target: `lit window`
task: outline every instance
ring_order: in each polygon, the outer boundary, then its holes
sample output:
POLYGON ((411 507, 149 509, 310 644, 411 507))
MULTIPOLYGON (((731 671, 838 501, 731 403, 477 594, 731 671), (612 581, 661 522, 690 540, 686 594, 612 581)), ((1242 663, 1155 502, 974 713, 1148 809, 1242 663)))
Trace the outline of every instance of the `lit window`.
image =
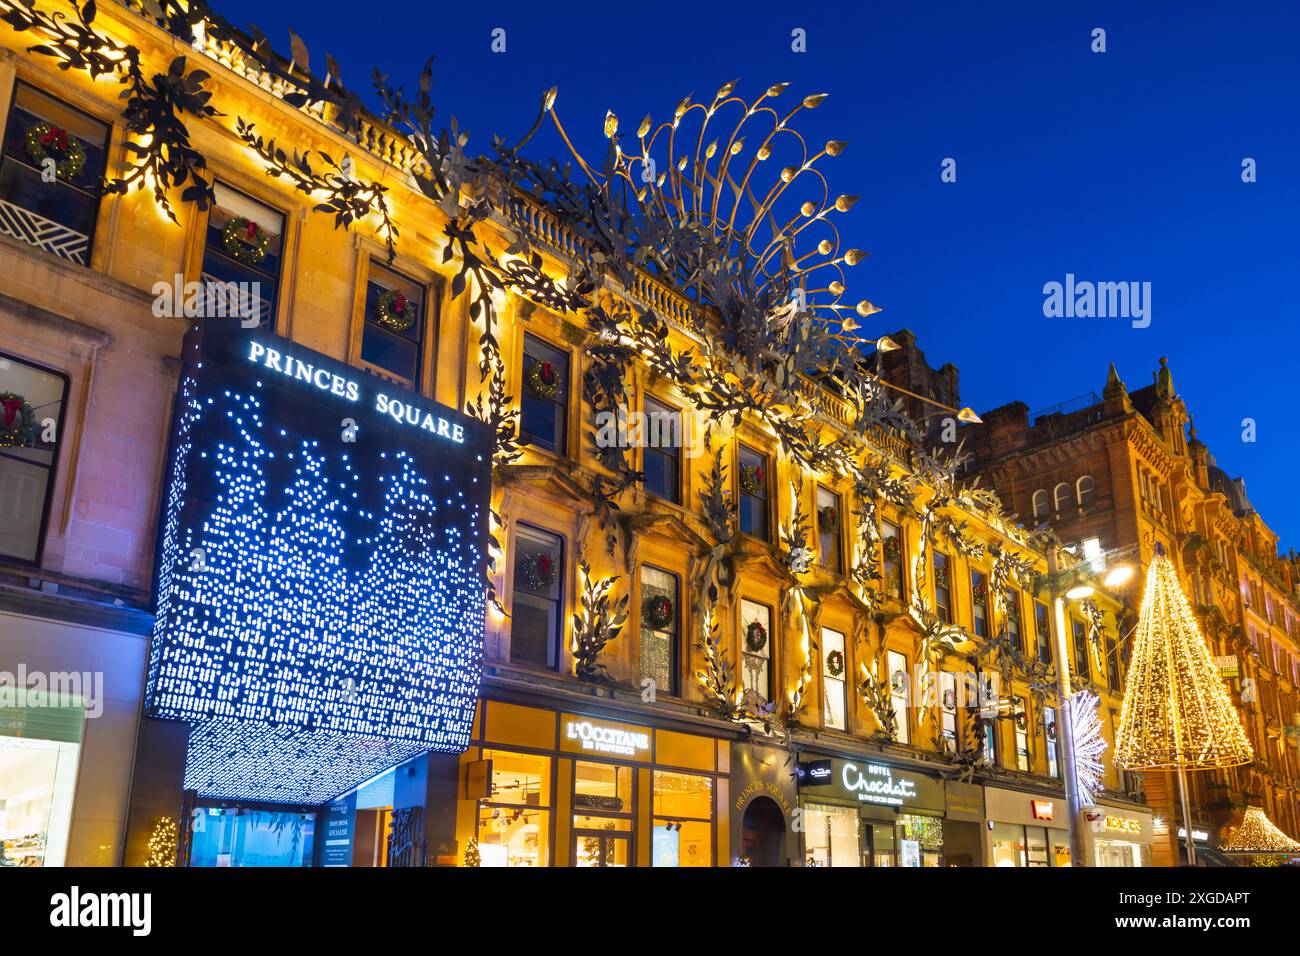
POLYGON ((1076 665, 1078 677, 1082 680, 1087 680, 1091 678, 1091 669, 1089 659, 1089 652, 1087 630, 1086 626, 1078 620, 1071 619, 1075 651, 1076 665))
POLYGON ((941 734, 946 743, 949 752, 956 752, 958 737, 958 718, 957 679, 955 674, 942 670, 939 674, 940 683, 941 734))
POLYGON ((773 638, 771 631, 771 613, 768 607, 743 599, 741 606, 742 681, 747 694, 755 695, 762 703, 772 698, 771 675, 771 657, 773 638))
POLYGON ((563 541, 558 535, 520 524, 515 531, 513 604, 511 619, 511 659, 552 668, 559 667, 560 642, 563 631, 562 613, 563 573, 564 560, 563 541))
POLYGON ((846 702, 846 683, 847 665, 844 634, 823 627, 821 634, 821 648, 823 668, 823 725, 828 728, 842 730, 847 729, 846 702))
POLYGON ((569 357, 567 353, 531 335, 526 335, 524 345, 520 438, 522 442, 535 445, 564 455, 567 450, 567 413, 569 390, 569 357))
POLYGON ((708 776, 656 770, 653 774, 653 800, 652 865, 659 867, 711 867, 713 862, 714 808, 713 780, 708 776))
POLYGON ((372 261, 366 290, 364 324, 362 332, 361 359, 367 366, 396 378, 409 389, 418 390, 422 382, 423 346, 429 321, 425 311, 425 290, 421 284, 372 261))
POLYGON ((900 600, 904 600, 903 540, 900 527, 885 521, 882 525, 882 547, 883 551, 882 572, 885 595, 900 600))
POLYGON ((741 444, 738 451, 739 521, 740 531, 766 541, 769 535, 768 525, 769 519, 768 493, 770 476, 766 456, 741 444))
POLYGON ((823 566, 832 571, 839 572, 842 566, 841 553, 842 530, 844 518, 839 495, 825 488, 818 487, 816 492, 817 506, 816 520, 820 559, 823 566))
POLYGON ((635 809, 632 782, 632 768, 628 766, 578 761, 574 765, 573 828, 574 864, 579 867, 624 867, 632 865, 632 834, 635 809))
POLYGON ((950 570, 948 556, 940 552, 935 552, 933 558, 934 588, 936 612, 941 622, 946 625, 952 624, 952 598, 950 570))
POLYGON ((0 353, 0 448, 0 555, 35 564, 40 558, 49 510, 58 445, 55 440, 62 430, 62 417, 68 381, 61 375, 0 353))
POLYGON ((1025 650, 1023 639, 1021 619, 1020 592, 1012 587, 1004 590, 1004 600, 1008 638, 1011 646, 1016 652, 1023 654, 1025 650))
POLYGON ((16 84, 3 144, 3 158, 0 162, 0 232, 81 265, 88 265, 104 175, 109 127, 22 82, 16 84))
POLYGON ((476 833, 482 867, 543 867, 548 865, 549 833, 549 810, 551 799, 551 759, 544 756, 485 750, 481 756, 492 764, 491 796, 479 804, 476 833))
POLYGON ((971 571, 972 613, 975 635, 981 637, 987 637, 989 632, 988 588, 987 575, 978 571, 971 571))
POLYGON ((1016 765, 1018 770, 1029 773, 1032 767, 1030 762, 1027 703, 1025 697, 1013 697, 1013 718, 1015 730, 1016 765))
POLYGON ((891 703, 896 720, 898 742, 907 744, 910 740, 909 722, 910 682, 907 660, 903 654, 890 650, 887 655, 891 703))
POLYGON ((667 694, 676 694, 677 648, 680 615, 678 579, 676 575, 644 564, 641 570, 641 620, 639 657, 641 678, 652 680, 656 688, 667 694))
POLYGON ((1053 658, 1049 611, 1047 605, 1041 602, 1034 602, 1037 651, 1039 662, 1051 665, 1053 658))
POLYGON ((1043 706, 1044 731, 1046 743, 1045 749, 1047 756, 1048 772, 1051 777, 1059 777, 1057 746, 1057 724, 1056 719, 1057 713, 1054 707, 1043 706))
POLYGON ((209 317, 237 317, 255 322, 260 327, 273 328, 281 264, 284 215, 218 182, 214 187, 216 202, 209 211, 203 262, 201 271, 207 298, 205 315, 209 317))
POLYGON ((681 449, 683 445, 683 421, 681 413, 647 396, 644 402, 645 410, 642 436, 644 449, 643 464, 646 491, 671 502, 681 503, 681 449))

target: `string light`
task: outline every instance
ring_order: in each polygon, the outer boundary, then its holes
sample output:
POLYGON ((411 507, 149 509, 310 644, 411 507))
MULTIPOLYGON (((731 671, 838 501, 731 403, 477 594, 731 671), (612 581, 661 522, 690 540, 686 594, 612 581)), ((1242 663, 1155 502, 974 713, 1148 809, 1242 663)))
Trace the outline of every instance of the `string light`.
POLYGON ((146 867, 162 868, 175 866, 178 846, 178 828, 175 820, 170 817, 162 817, 155 822, 149 837, 147 847, 148 855, 145 863, 146 867))
POLYGON ((1261 807, 1247 807, 1243 821, 1229 842, 1222 847, 1223 852, 1250 854, 1255 853, 1300 853, 1300 844, 1290 838, 1270 821, 1261 807))
POLYGON ((1254 754, 1168 557, 1159 549, 1149 569, 1126 683, 1115 752, 1115 764, 1128 769, 1212 768, 1242 765, 1251 761, 1254 754))

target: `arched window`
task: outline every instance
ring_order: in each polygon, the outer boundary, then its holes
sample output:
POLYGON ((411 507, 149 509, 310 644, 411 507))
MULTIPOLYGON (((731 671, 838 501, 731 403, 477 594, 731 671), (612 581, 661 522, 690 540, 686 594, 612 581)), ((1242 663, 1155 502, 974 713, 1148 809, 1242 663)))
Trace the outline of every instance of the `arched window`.
POLYGON ((1070 486, 1066 483, 1062 482, 1055 487, 1054 492, 1055 510, 1059 513, 1067 509, 1069 505, 1071 497, 1071 493, 1070 486))
POLYGON ((1044 489, 1040 489, 1035 491, 1032 497, 1033 515, 1035 518, 1048 516, 1049 511, 1049 503, 1048 492, 1044 489))
POLYGON ((1093 479, 1088 475, 1084 475, 1077 480, 1076 485, 1076 498, 1080 507, 1089 507, 1094 503, 1095 497, 1095 484, 1093 479))

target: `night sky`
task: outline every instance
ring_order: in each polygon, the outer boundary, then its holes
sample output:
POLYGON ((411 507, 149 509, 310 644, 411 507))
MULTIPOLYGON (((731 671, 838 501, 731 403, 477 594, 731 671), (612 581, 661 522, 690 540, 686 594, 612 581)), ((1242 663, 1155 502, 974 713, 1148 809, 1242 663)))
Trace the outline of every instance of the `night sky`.
MULTIPOLYGON (((1222 469, 1247 479, 1248 495, 1287 548, 1300 544, 1300 507, 1293 486, 1298 464, 1295 371, 1300 155, 1298 124, 1300 6, 1292 3, 1050 3, 740 4, 662 3, 583 5, 502 2, 449 4, 214 1, 235 25, 257 24, 287 54, 290 26, 304 38, 319 73, 330 51, 349 86, 368 93, 375 65, 413 89, 427 55, 436 53, 434 95, 444 121, 454 114, 471 135, 469 151, 487 153, 493 133, 514 143, 534 120, 542 90, 558 85, 557 113, 590 160, 601 158, 604 111, 613 109, 629 136, 648 111, 658 122, 688 93, 707 101, 722 83, 740 76, 737 92, 749 99, 774 82, 790 81, 787 100, 821 91, 832 95, 798 124, 813 142, 844 138, 850 146, 823 166, 833 192, 863 197, 839 223, 846 243, 872 253, 849 274, 848 299, 868 298, 886 310, 863 323, 869 336, 911 327, 931 364, 959 366, 963 401, 981 412, 1019 398, 1034 411, 1103 387, 1111 360, 1132 390, 1150 384, 1160 356, 1168 356, 1175 384, 1222 469), (1043 317, 1044 285, 1069 273, 1081 280, 1151 282, 1151 324, 1140 330, 1125 319, 1043 317), (957 159, 957 182, 940 182, 940 163, 957 159), (1256 159, 1258 182, 1242 183, 1242 160, 1256 159), (1091 52, 1093 28, 1105 28, 1107 53, 1091 52), (491 53, 491 32, 506 29, 506 53, 491 53), (806 30, 807 53, 791 52, 791 32, 806 30), (1257 422, 1257 442, 1241 440, 1246 417, 1257 422)), ((556 154, 556 139, 540 136, 528 147, 535 155, 556 154)))

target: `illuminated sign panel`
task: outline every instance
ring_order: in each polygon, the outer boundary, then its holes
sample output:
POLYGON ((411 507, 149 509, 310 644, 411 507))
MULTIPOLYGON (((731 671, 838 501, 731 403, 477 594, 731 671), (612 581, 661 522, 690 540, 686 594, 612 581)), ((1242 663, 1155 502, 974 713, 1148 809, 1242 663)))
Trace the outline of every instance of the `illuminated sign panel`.
POLYGON ((567 752, 582 752, 647 759, 650 753, 651 744, 649 729, 632 725, 610 723, 577 716, 564 715, 562 721, 563 728, 562 749, 567 752))
POLYGON ((491 435, 481 423, 279 337, 229 321, 199 324, 187 337, 162 506, 155 587, 157 611, 146 693, 148 714, 192 723, 186 786, 205 796, 322 803, 395 761, 425 750, 461 752, 468 743, 481 672, 491 435))

